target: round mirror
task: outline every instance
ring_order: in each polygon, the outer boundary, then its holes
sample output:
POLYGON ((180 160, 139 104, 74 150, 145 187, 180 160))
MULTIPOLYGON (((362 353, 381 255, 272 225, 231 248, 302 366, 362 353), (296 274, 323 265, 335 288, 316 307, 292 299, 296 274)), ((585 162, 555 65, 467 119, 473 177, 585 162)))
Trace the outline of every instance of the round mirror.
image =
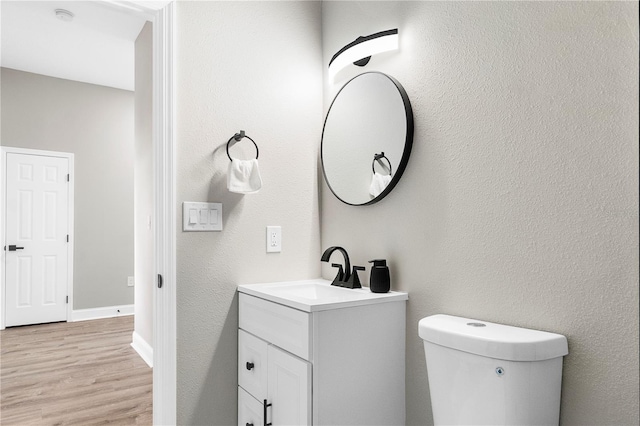
POLYGON ((367 72, 357 76, 344 85, 333 100, 326 117, 322 136, 321 155, 324 178, 334 195, 344 203, 352 205, 365 205, 374 203, 385 197, 397 184, 407 164, 411 151, 413 136, 413 117, 410 102, 405 91, 398 81, 388 75, 377 72, 367 72))

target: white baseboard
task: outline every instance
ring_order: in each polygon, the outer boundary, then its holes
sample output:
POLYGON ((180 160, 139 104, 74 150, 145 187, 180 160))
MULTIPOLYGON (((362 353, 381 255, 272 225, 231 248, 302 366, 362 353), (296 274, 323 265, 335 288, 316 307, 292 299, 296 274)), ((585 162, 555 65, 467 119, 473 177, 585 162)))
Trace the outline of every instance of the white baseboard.
POLYGON ((127 315, 134 315, 134 304, 128 305, 112 306, 96 308, 73 310, 70 322, 82 321, 89 320, 109 318, 127 315))
POLYGON ((153 349, 135 330, 132 335, 132 341, 131 345, 132 347, 148 365, 149 367, 153 368, 153 349))

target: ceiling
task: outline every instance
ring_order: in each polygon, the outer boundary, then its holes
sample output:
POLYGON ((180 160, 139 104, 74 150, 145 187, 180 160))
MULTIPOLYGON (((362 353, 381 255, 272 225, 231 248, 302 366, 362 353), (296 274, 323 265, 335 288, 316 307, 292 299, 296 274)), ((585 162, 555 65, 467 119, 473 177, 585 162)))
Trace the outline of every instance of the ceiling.
MULTIPOLYGON (((1 24, 1 37, 0 66, 9 68, 66 79, 129 90, 134 90, 134 43, 145 22, 144 18, 120 10, 107 2, 99 1, 12 1, 2 0, 0 4, 1 24), (68 22, 58 19, 55 14, 55 9, 66 9, 75 15, 72 21, 68 22)), ((147 8, 158 9, 168 2, 143 2, 147 8)), ((131 4, 136 2, 121 2, 131 4)))

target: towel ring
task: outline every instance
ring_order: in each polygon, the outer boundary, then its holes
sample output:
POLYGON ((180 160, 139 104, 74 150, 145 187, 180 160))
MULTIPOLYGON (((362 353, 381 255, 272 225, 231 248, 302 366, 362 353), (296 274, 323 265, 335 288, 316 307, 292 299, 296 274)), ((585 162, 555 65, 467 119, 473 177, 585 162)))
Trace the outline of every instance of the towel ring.
POLYGON ((389 176, 393 175, 392 174, 392 166, 389 159, 385 156, 384 152, 379 153, 381 154, 374 154, 374 158, 372 164, 372 170, 375 175, 375 162, 377 161, 381 163, 382 163, 382 159, 386 160, 389 166, 389 176))
POLYGON ((246 135, 244 130, 242 130, 238 133, 237 133, 228 140, 226 147, 226 151, 228 158, 229 156, 230 161, 233 161, 232 157, 230 156, 229 149, 232 140, 234 140, 238 142, 244 138, 246 138, 250 140, 254 145, 256 149, 256 159, 258 159, 259 154, 259 150, 257 145, 255 141, 250 137, 246 135))

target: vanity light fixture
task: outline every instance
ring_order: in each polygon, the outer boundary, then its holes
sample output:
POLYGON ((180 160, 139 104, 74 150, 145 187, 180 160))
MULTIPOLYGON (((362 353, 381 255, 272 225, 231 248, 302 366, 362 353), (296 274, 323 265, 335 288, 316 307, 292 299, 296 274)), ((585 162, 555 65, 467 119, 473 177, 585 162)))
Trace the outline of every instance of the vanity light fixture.
POLYGON ((369 61, 372 55, 398 49, 398 28, 379 32, 366 36, 361 36, 352 42, 346 45, 337 52, 332 58, 329 63, 329 76, 331 79, 342 69, 352 63, 358 66, 365 66, 369 61))
POLYGON ((73 13, 65 9, 55 9, 55 14, 57 18, 63 21, 68 22, 72 21, 74 17, 73 13))

